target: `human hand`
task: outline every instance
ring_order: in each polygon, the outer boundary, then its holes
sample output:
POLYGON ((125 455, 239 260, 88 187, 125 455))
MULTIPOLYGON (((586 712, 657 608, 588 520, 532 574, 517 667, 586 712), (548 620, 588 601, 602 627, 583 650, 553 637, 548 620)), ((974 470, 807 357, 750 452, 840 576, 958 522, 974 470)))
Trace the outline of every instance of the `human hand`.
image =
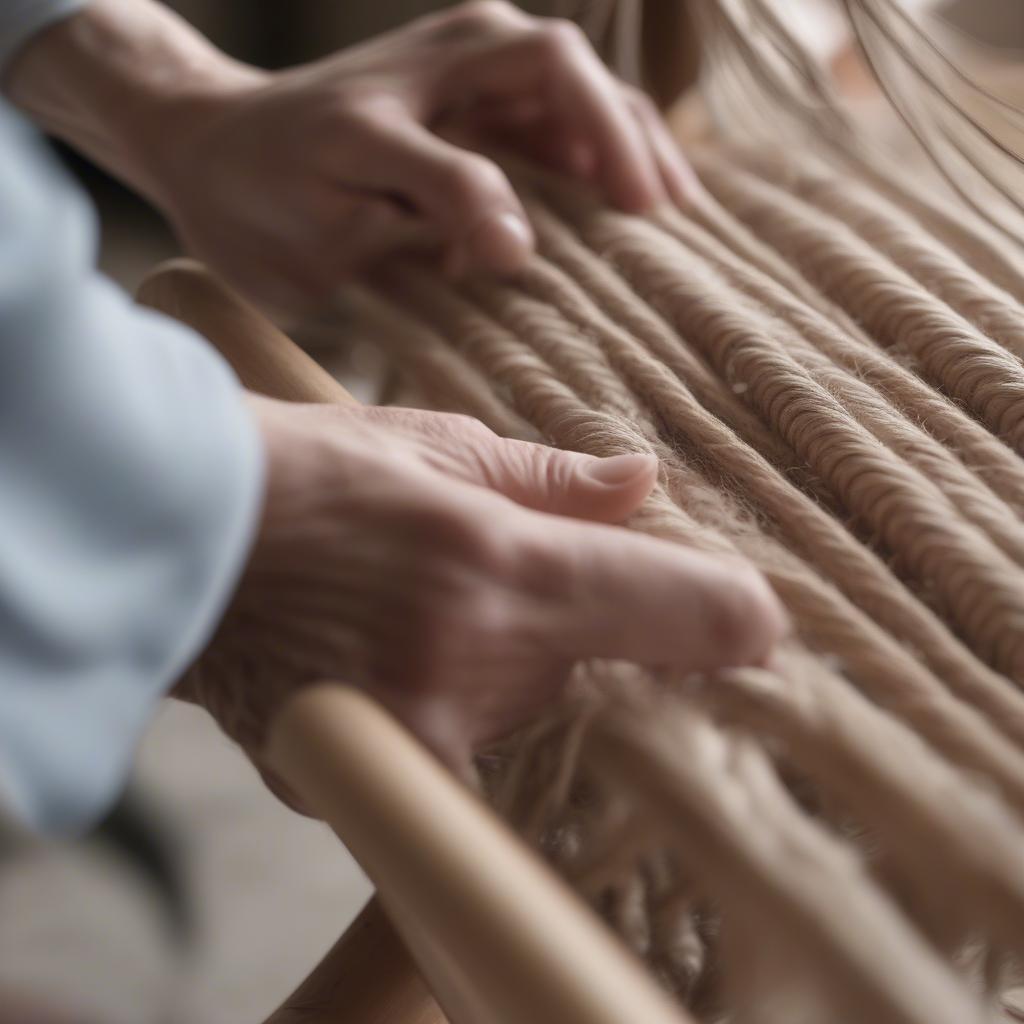
POLYGON ((522 209, 503 172, 475 149, 498 145, 591 182, 624 209, 639 211, 667 198, 683 203, 696 187, 694 177, 647 97, 611 76, 575 25, 564 21, 531 17, 504 0, 468 2, 307 66, 271 73, 232 61, 156 0, 92 0, 82 10, 33 37, 5 70, 3 88, 38 122, 135 186, 164 210, 189 249, 261 305, 286 309, 324 302, 342 280, 395 249, 413 243, 434 245, 451 271, 513 271, 529 255, 533 240, 522 209))
POLYGON ((134 127, 158 198, 189 249, 261 304, 289 308, 323 302, 345 278, 396 248, 412 244, 439 245, 449 271, 513 271, 528 257, 533 240, 526 216, 508 180, 492 161, 472 150, 496 144, 592 182, 620 207, 638 212, 668 198, 685 203, 693 175, 646 96, 616 80, 601 63, 581 32, 569 22, 531 17, 502 0, 487 0, 455 7, 308 66, 273 74, 229 72, 226 83, 163 98, 157 115, 138 119, 134 127), (445 140, 455 136, 470 149, 445 140))
POLYGON ((268 489, 261 531, 236 596, 214 640, 178 689, 178 695, 205 705, 260 767, 266 729, 279 705, 302 685, 336 679, 368 690, 452 766, 466 765, 472 748, 527 721, 563 688, 573 662, 588 657, 618 658, 690 672, 762 662, 786 629, 785 613, 761 576, 753 568, 614 527, 638 508, 656 482, 654 457, 631 455, 606 460, 498 437, 478 421, 462 416, 399 409, 302 406, 252 398, 269 453, 268 489))

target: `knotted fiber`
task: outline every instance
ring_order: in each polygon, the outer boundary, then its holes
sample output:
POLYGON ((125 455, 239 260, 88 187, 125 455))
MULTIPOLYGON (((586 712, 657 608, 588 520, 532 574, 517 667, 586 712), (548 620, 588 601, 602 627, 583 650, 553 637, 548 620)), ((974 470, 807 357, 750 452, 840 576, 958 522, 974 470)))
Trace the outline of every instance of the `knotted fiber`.
POLYGON ((1002 997, 1021 980, 1024 949, 1024 423, 1024 253, 980 216, 907 189, 880 160, 848 151, 842 166, 796 149, 732 143, 691 154, 706 190, 691 208, 633 218, 530 170, 513 169, 538 237, 538 254, 516 280, 453 283, 416 261, 391 265, 347 296, 358 330, 378 343, 431 406, 476 414, 499 432, 600 455, 649 451, 661 460, 660 484, 629 527, 710 552, 741 554, 761 569, 789 610, 797 630, 769 671, 751 669, 686 680, 618 664, 580 665, 564 702, 535 724, 480 757, 487 797, 646 962, 694 1021, 949 1024, 1003 1020, 1002 997))

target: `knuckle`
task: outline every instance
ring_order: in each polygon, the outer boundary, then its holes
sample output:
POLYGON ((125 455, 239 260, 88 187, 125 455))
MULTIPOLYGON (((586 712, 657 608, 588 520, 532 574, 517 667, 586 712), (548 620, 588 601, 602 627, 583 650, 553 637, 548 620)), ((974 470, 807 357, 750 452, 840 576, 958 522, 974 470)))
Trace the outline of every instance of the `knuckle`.
POLYGON ((478 653, 485 657, 518 629, 513 597, 497 575, 484 571, 455 573, 447 577, 411 625, 405 659, 425 686, 442 685, 455 667, 464 666, 478 653))
POLYGON ((458 476, 468 472, 472 480, 488 480, 498 436, 477 418, 461 414, 439 413, 432 414, 430 419, 421 423, 418 433, 423 444, 422 453, 427 463, 444 472, 455 471, 458 476))
POLYGON ((446 691, 451 685, 452 678, 472 669, 474 664, 483 664, 492 658, 495 649, 507 647, 505 641, 518 630, 511 600, 497 588, 481 585, 469 589, 463 595, 449 595, 438 601, 413 629, 412 640, 404 654, 406 678, 422 693, 446 691))
POLYGON ((535 37, 536 45, 547 59, 559 61, 582 50, 589 50, 590 44, 583 30, 573 21, 562 18, 553 18, 542 21, 535 37))
POLYGON ((417 551, 415 556, 424 570, 419 577, 434 578, 437 592, 448 600, 460 603, 470 588, 483 580, 497 582, 508 578, 508 559, 507 522, 491 514, 487 504, 465 508, 453 502, 444 507, 427 510, 419 516, 419 528, 414 539, 417 551))
POLYGON ((543 457, 541 461, 542 472, 548 494, 561 494, 569 492, 578 479, 578 473, 577 462, 560 451, 549 449, 542 453, 543 457))
POLYGON ((473 203, 482 200, 489 200, 497 196, 503 196, 506 190, 504 175, 494 163, 479 154, 465 153, 453 157, 446 174, 445 185, 452 200, 460 205, 473 203))
POLYGON ((517 587, 532 599, 558 603, 571 601, 574 597, 574 583, 576 576, 568 550, 552 542, 548 536, 532 531, 518 536, 512 535, 503 554, 506 562, 507 570, 517 587))
POLYGON ((374 99, 342 88, 332 88, 323 98, 320 104, 319 114, 324 142, 331 137, 328 133, 342 131, 349 137, 368 128, 372 128, 376 118, 372 117, 374 99))
POLYGON ((467 589, 459 601, 453 603, 448 607, 449 625, 448 635, 454 642, 457 649, 464 647, 467 640, 486 649, 515 631, 512 602, 507 591, 500 587, 486 582, 467 589))
POLYGON ((717 650, 732 664, 747 664, 764 656, 781 634, 783 620, 778 601, 764 577, 752 567, 731 568, 726 583, 715 590, 708 602, 709 634, 717 650))
POLYGON ((482 546, 480 524, 471 516, 466 514, 456 505, 434 504, 424 508, 418 515, 416 539, 423 557, 430 559, 440 558, 470 561, 482 546))
POLYGON ((514 13, 514 6, 507 0, 470 0, 460 6, 454 17, 466 24, 488 27, 506 22, 514 13))
POLYGON ((370 90, 338 94, 328 112, 330 122, 329 129, 335 133, 344 133, 344 137, 351 141, 362 140, 370 142, 387 138, 387 127, 404 114, 393 97, 370 90))
POLYGON ((403 642, 387 655, 397 660, 401 671, 410 671, 415 678, 430 680, 451 663, 474 620, 484 609, 483 593, 491 577, 486 566, 492 544, 487 531, 471 518, 450 509, 434 506, 421 509, 406 530, 403 563, 394 576, 394 589, 399 598, 394 610, 402 623, 403 642))
POLYGON ((622 87, 628 104, 632 106, 636 111, 648 116, 659 116, 657 108, 650 96, 643 90, 632 85, 624 84, 622 87))
POLYGON ((466 440, 476 443, 485 443, 493 440, 496 436, 493 431, 489 428, 479 419, 470 415, 461 413, 439 413, 437 422, 449 436, 453 436, 461 440, 466 440))

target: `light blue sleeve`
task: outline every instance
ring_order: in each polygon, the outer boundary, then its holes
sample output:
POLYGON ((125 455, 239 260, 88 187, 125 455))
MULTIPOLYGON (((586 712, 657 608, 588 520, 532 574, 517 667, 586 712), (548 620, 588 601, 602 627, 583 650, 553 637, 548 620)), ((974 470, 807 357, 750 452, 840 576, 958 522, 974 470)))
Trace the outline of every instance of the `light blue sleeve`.
POLYGON ((49 25, 74 13, 86 5, 87 0, 0 0, 0 71, 17 50, 34 35, 49 25))
POLYGON ((95 228, 92 211, 35 134, 0 103, 0 797, 19 820, 38 830, 58 832, 80 829, 96 818, 117 794, 141 731, 159 698, 203 648, 229 599, 248 551, 262 500, 263 451, 235 376, 211 347, 189 329, 137 306, 94 271, 95 228))

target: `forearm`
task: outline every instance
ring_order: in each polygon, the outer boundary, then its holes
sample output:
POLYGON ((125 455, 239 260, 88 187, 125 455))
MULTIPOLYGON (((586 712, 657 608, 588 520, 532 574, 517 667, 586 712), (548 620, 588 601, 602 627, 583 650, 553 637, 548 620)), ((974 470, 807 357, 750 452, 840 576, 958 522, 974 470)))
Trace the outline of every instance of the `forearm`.
POLYGON ((201 106, 236 89, 251 86, 263 73, 228 58, 174 13, 152 0, 93 0, 83 10, 41 31, 23 46, 3 73, 3 86, 9 97, 47 130, 82 151, 154 201, 162 202, 158 166, 163 148, 175 146, 180 112, 201 106))

